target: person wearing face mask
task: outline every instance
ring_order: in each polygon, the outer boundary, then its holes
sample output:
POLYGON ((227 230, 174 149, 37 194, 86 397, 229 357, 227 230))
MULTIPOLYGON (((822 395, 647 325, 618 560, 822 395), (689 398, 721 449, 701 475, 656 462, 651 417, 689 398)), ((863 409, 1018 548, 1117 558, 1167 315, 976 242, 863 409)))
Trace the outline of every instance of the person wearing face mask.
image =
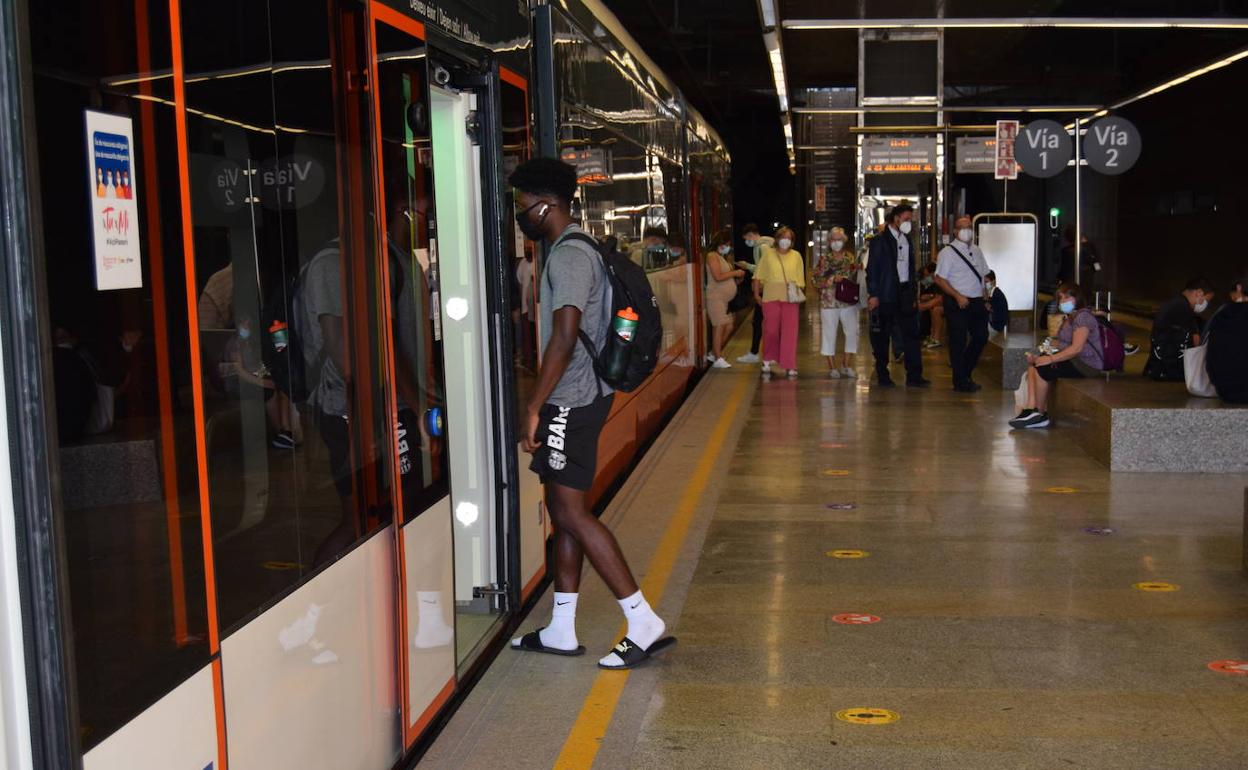
POLYGON ((763 376, 770 376, 772 362, 778 362, 791 378, 797 378, 796 354, 799 325, 799 305, 805 298, 805 269, 802 255, 794 247, 794 231, 786 226, 776 231, 776 249, 767 249, 754 274, 753 285, 756 301, 764 307, 764 338, 763 349, 766 354, 763 364, 763 376))
MULTIPOLYGON (((774 248, 774 238, 761 236, 758 225, 749 222, 742 229, 742 238, 749 252, 749 261, 739 261, 738 266, 753 273, 761 263, 765 255, 774 248)), ((764 309, 761 303, 756 302, 753 318, 752 338, 750 352, 736 358, 738 363, 759 363, 760 355, 764 326, 764 309)))
POLYGON ((635 244, 629 255, 631 260, 648 271, 665 267, 668 256, 668 234, 665 228, 657 226, 651 226, 644 229, 642 240, 635 244))
POLYGON ((509 179, 515 193, 517 223, 527 239, 551 243, 538 283, 543 357, 520 428, 522 449, 534 457, 530 467, 544 482, 546 506, 556 527, 554 607, 549 625, 511 640, 512 650, 574 657, 583 654, 574 625, 583 562, 586 555, 620 604, 628 626, 627 637, 598 663, 602 669, 630 669, 645 662, 652 654, 675 643, 672 637, 664 637, 665 625, 644 598, 613 534, 590 510, 586 498, 595 478, 598 441, 613 402, 613 389, 597 377, 593 360, 579 336, 585 335, 598 351, 605 345, 611 322, 610 285, 602 258, 571 216, 571 203, 577 188, 576 168, 553 158, 536 158, 518 166, 509 179))
POLYGON ((1051 423, 1047 408, 1050 391, 1056 380, 1068 378, 1078 379, 1099 375, 1105 366, 1098 319, 1086 305, 1080 286, 1064 282, 1055 290, 1059 310, 1065 317, 1057 335, 1058 349, 1056 353, 1040 355, 1026 354, 1029 367, 1025 376, 1028 387, 1027 400, 1020 414, 1009 421, 1011 427, 1017 429, 1035 429, 1048 427, 1051 423))
POLYGON ((1213 295, 1212 284, 1204 278, 1195 278, 1188 281, 1181 293, 1164 303, 1159 310, 1152 327, 1149 359, 1145 367, 1145 374, 1156 380, 1169 381, 1184 381, 1182 358, 1183 349, 1200 345, 1203 322, 1199 315, 1205 312, 1213 295))
POLYGON ((971 217, 963 215, 955 221, 956 239, 940 251, 934 279, 945 293, 944 306, 949 332, 949 357, 953 375, 953 388, 960 392, 975 392, 982 388, 971 378, 988 338, 989 309, 985 301, 985 286, 984 277, 989 271, 984 255, 974 241, 971 217))
POLYGON ((931 382, 923 377, 919 340, 917 269, 914 263, 914 249, 909 237, 912 228, 913 206, 902 202, 889 211, 887 227, 871 241, 867 266, 868 310, 871 314, 871 340, 875 361, 878 386, 889 389, 894 385, 888 370, 888 349, 891 331, 895 325, 901 329, 907 378, 905 383, 911 387, 927 387, 931 382))
POLYGON ((985 277, 985 290, 988 300, 990 313, 989 324, 992 330, 1000 332, 1006 329, 1009 319, 1009 312, 1008 299, 997 283, 997 277, 994 271, 990 270, 985 277))
POLYGON ((1220 399, 1227 403, 1248 404, 1248 290, 1248 275, 1232 283, 1229 293, 1229 300, 1216 311, 1207 324, 1206 335, 1208 348, 1205 360, 1206 372, 1220 399))
POLYGON ((821 340, 821 354, 827 358, 829 378, 857 379, 853 359, 857 352, 859 333, 859 277, 861 269, 857 256, 847 246, 847 238, 843 227, 833 227, 829 235, 829 250, 820 257, 813 271, 813 281, 820 294, 821 340), (838 327, 843 327, 845 338, 844 352, 838 366, 837 341, 838 327))
MULTIPOLYGON (((935 280, 935 263, 928 263, 920 269, 919 291, 920 331, 923 349, 935 349, 943 346, 942 340, 945 334, 944 303, 945 294, 935 280)), ((905 347, 894 339, 892 348, 896 351, 905 347)))
POLYGON ((712 349, 707 358, 714 368, 724 369, 732 367, 721 355, 734 318, 728 309, 729 302, 735 297, 738 285, 747 273, 744 269, 733 267, 730 260, 732 239, 729 231, 722 231, 713 237, 710 250, 704 255, 706 274, 706 287, 705 298, 708 318, 713 328, 712 337, 712 349))

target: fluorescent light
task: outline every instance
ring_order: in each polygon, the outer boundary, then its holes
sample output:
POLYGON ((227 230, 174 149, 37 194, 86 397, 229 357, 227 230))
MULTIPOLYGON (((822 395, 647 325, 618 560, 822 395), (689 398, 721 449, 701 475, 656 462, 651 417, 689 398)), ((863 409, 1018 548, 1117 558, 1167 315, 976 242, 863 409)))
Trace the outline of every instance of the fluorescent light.
POLYGON ((1248 29, 1248 19, 1212 18, 1133 18, 1111 17, 1031 17, 1027 18, 928 18, 832 19, 792 19, 781 22, 784 29, 799 30, 924 29, 1042 28, 1107 29, 1248 29))
POLYGON ((769 29, 777 26, 777 18, 774 4, 774 0, 759 0, 758 3, 764 29, 769 29))

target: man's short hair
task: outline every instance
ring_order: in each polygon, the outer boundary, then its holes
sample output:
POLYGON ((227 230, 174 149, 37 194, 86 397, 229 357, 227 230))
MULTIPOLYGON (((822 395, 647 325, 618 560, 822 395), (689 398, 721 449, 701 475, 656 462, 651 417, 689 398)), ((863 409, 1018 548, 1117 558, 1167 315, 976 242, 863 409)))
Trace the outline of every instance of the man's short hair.
POLYGON ((532 159, 518 166, 508 179, 513 188, 534 195, 551 195, 566 205, 570 204, 576 192, 578 174, 575 167, 554 158, 541 157, 532 159))
POLYGON ((888 220, 891 221, 904 214, 913 211, 913 206, 908 203, 900 203, 893 207, 888 214, 888 220))
POLYGON ((1232 281, 1230 288, 1230 292, 1242 291, 1248 291, 1248 274, 1244 274, 1239 276, 1232 281))
POLYGON ((665 240, 668 238, 668 234, 665 228, 657 226, 646 227, 643 233, 643 238, 657 237, 665 240))
POLYGON ((1203 277, 1191 278, 1184 287, 1184 291, 1189 291, 1198 290, 1207 293, 1213 293, 1212 283, 1203 277))
POLYGON ((995 271, 989 270, 985 275, 985 279, 986 279, 990 278, 995 280, 996 276, 995 271))
POLYGON ((744 225, 741 230, 741 234, 743 235, 750 233, 761 234, 759 227, 756 223, 751 222, 744 225))

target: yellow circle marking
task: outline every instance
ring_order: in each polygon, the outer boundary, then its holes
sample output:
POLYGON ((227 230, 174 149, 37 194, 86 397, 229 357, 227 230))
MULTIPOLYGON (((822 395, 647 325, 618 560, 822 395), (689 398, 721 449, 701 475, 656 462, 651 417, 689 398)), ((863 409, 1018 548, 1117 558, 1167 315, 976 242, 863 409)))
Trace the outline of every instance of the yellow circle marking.
POLYGON ((1072 494, 1078 492, 1077 488, 1060 486, 1053 486, 1055 487, 1050 487, 1045 490, 1046 492, 1054 494, 1072 494))
POLYGON ((1180 586, 1171 583, 1156 581, 1147 581, 1134 584, 1132 587, 1138 590, 1148 592, 1174 592, 1180 590, 1180 586))
POLYGON ((845 477, 851 475, 851 471, 843 469, 827 469, 823 471, 823 475, 831 477, 845 477))
POLYGON ((835 717, 839 720, 855 724, 870 725, 880 725, 893 723, 900 720, 900 715, 895 712, 886 709, 861 707, 845 709, 837 712, 835 717))
POLYGON ((858 559, 865 558, 870 555, 867 551, 854 549, 837 549, 826 552, 826 555, 833 558, 844 559, 858 559))

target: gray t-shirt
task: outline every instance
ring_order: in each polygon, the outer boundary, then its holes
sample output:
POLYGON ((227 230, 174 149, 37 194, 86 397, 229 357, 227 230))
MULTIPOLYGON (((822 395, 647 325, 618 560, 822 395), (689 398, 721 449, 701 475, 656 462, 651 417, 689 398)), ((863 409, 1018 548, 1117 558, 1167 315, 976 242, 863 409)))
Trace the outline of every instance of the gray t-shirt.
POLYGON ((319 320, 321 316, 330 316, 342 319, 344 314, 341 273, 341 257, 338 242, 334 241, 319 251, 305 268, 306 272, 300 281, 295 311, 299 319, 298 329, 308 380, 316 383, 309 400, 326 414, 346 416, 348 412, 347 395, 344 379, 325 348, 324 337, 319 320))
MULTIPOLYGON (((584 232, 578 225, 570 225, 556 242, 547 258, 540 284, 541 300, 541 340, 543 352, 547 347, 552 333, 554 312, 564 307, 577 307, 581 312, 580 327, 593 342, 597 350, 602 350, 609 327, 610 289, 601 257, 593 247, 583 241, 566 238, 572 232, 584 232)), ((611 393, 613 388, 599 380, 593 368, 593 361, 578 337, 569 364, 548 400, 552 405, 573 408, 586 406, 602 395, 611 393)))

